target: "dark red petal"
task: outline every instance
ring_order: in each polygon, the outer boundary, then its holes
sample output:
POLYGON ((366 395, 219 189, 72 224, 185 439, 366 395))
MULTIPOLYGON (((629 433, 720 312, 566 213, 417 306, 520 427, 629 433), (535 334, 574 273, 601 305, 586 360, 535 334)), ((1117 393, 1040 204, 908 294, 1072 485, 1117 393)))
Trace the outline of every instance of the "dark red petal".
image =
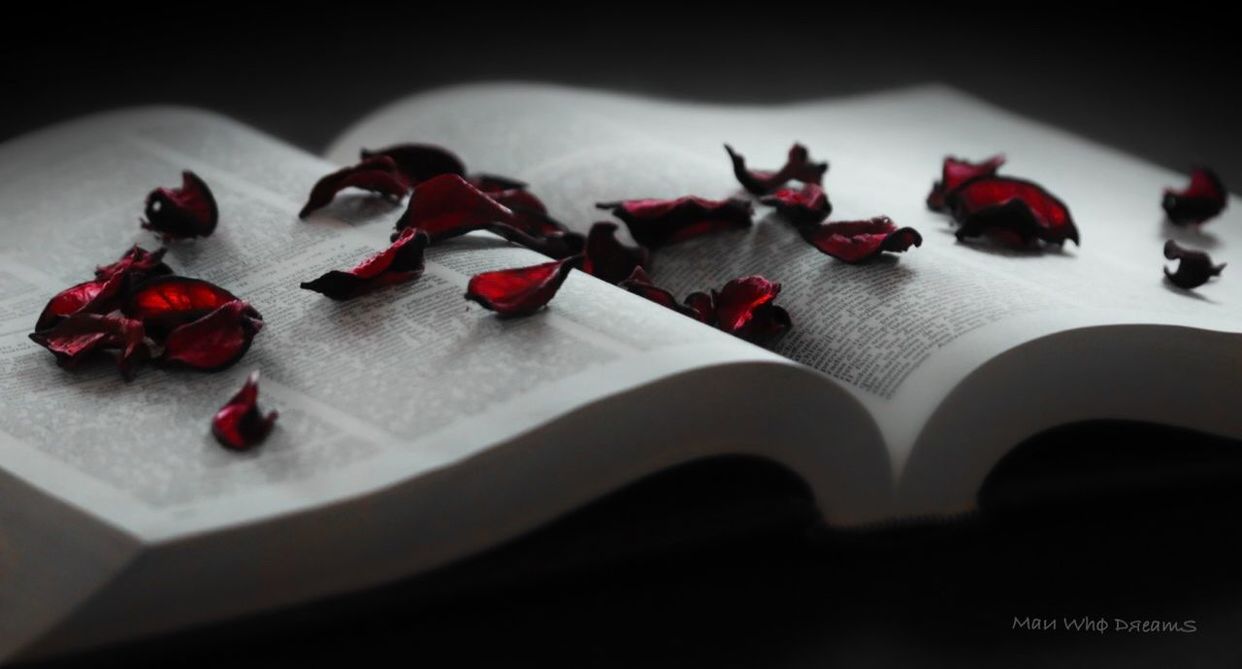
POLYGON ((465 297, 503 316, 521 316, 533 313, 548 303, 554 296, 577 263, 581 260, 581 256, 573 256, 559 260, 536 265, 481 273, 471 277, 465 297))
POLYGON ((711 324, 715 322, 717 318, 717 311, 713 296, 709 293, 696 291, 689 294, 683 301, 683 306, 690 316, 701 322, 711 324))
POLYGON ((174 189, 157 188, 147 196, 145 208, 145 218, 142 222, 142 228, 154 231, 166 239, 187 238, 210 235, 218 223, 218 210, 214 197, 205 182, 190 170, 182 171, 182 187, 174 189))
POLYGON ((808 182, 799 190, 783 188, 768 196, 761 198, 760 202, 776 208, 777 213, 795 226, 818 224, 828 217, 832 210, 828 197, 820 185, 808 182))
POLYGON ((1227 191, 1219 178, 1212 170, 1205 168, 1197 168, 1192 171, 1189 185, 1182 192, 1167 188, 1164 193, 1162 205, 1170 222, 1177 225, 1200 224, 1218 215, 1227 205, 1227 191))
POLYGON ((232 293, 207 281, 177 276, 156 278, 145 284, 132 294, 122 309, 127 316, 143 321, 145 327, 157 336, 177 326, 200 318, 224 305, 238 299, 232 293))
POLYGON ((162 247, 153 252, 147 251, 139 245, 135 245, 116 262, 96 268, 96 280, 105 280, 117 274, 129 274, 145 278, 172 274, 172 269, 161 261, 167 250, 162 247))
POLYGON ((417 228, 408 228, 400 233, 396 241, 388 248, 367 258, 353 268, 346 271, 332 270, 309 282, 300 283, 301 288, 318 292, 336 300, 346 300, 389 285, 411 281, 421 276, 424 270, 424 251, 429 242, 428 235, 417 228))
POLYGON ((242 388, 225 404, 215 414, 212 421, 212 432, 219 443, 226 448, 234 450, 247 450, 261 443, 271 431, 278 416, 278 412, 272 411, 265 415, 257 407, 259 373, 255 371, 250 374, 242 388))
POLYGON ((781 283, 770 281, 759 274, 730 280, 720 291, 713 294, 717 325, 719 329, 732 334, 743 328, 752 318, 756 309, 771 302, 781 291, 781 283))
POLYGON ((604 281, 615 284, 629 278, 636 268, 648 266, 649 261, 649 253, 641 247, 627 247, 616 239, 617 225, 607 222, 599 222, 592 225, 586 240, 582 270, 604 281))
POLYGON ((745 228, 751 225, 753 209, 749 201, 740 199, 710 200, 694 196, 685 196, 671 200, 649 199, 638 199, 596 204, 598 208, 611 211, 613 215, 625 222, 633 238, 639 243, 649 248, 654 248, 686 240, 701 235, 723 230, 745 228))
POLYGON ((397 169, 409 185, 414 185, 443 174, 465 175, 465 166, 457 156, 445 149, 438 146, 426 144, 405 143, 391 146, 375 151, 361 149, 361 159, 365 160, 377 157, 387 157, 393 161, 397 169))
POLYGON ((1226 265, 1214 265, 1207 253, 1183 248, 1171 240, 1167 240, 1164 249, 1164 255, 1167 259, 1180 261, 1175 272, 1170 272, 1166 266, 1164 272, 1168 280, 1177 287, 1185 289, 1191 289, 1207 283, 1213 276, 1219 276, 1226 265))
POLYGON ((392 159, 386 156, 377 156, 365 159, 355 165, 338 170, 323 177, 313 186, 306 203, 299 213, 299 218, 305 218, 314 211, 330 203, 338 192, 351 187, 370 191, 397 202, 404 197, 409 190, 409 184, 392 159))
POLYGON ((787 311, 782 307, 769 303, 754 310, 752 317, 746 324, 731 334, 753 343, 761 343, 768 342, 782 335, 792 328, 792 321, 787 311))
POLYGON ((494 192, 517 189, 518 190, 525 190, 528 186, 528 184, 520 180, 498 175, 482 173, 476 173, 468 176, 467 179, 469 183, 482 191, 490 194, 494 192))
POLYGON ((886 215, 866 220, 829 223, 799 228, 803 238, 820 251, 848 263, 858 263, 876 256, 885 251, 897 253, 904 252, 911 246, 920 246, 922 242, 921 235, 911 227, 898 228, 886 215))
POLYGON ((974 163, 951 156, 945 157, 942 167, 942 175, 940 180, 935 182, 927 198, 927 207, 934 211, 944 211, 946 207, 946 197, 965 183, 976 178, 995 175, 998 169, 1006 162, 1003 155, 998 154, 979 163, 974 163))
POLYGON ((986 234, 995 234, 1015 245, 1026 245, 1037 239, 1048 243, 1060 245, 1069 240, 1079 243, 1078 232, 1067 206, 1059 199, 1034 182, 1008 177, 981 177, 968 182, 946 196, 946 202, 960 226, 956 234, 959 239, 986 234))
MULTIPOLYGON (((655 285, 642 266, 634 268, 631 274, 617 285, 637 295, 687 316, 703 322, 711 322, 714 318, 714 310, 711 305, 711 297, 703 293, 694 293, 691 297, 695 298, 695 304, 679 304, 675 297, 668 291, 655 285), (697 300, 701 297, 707 299, 706 307, 697 300)), ((689 297, 686 302, 691 302, 689 297)))
POLYGON ((232 300, 197 320, 179 326, 172 330, 165 341, 165 348, 160 358, 162 362, 210 371, 224 368, 236 362, 250 347, 253 337, 262 329, 263 321, 258 312, 242 300, 232 300))
POLYGON ((545 205, 534 195, 525 189, 512 188, 484 192, 500 204, 510 209, 515 214, 510 224, 525 233, 535 237, 558 236, 567 232, 568 228, 548 215, 545 205))
POLYGON ((56 357, 59 365, 66 368, 74 368, 85 359, 100 351, 114 349, 119 351, 118 367, 127 380, 132 378, 135 365, 147 357, 148 352, 144 339, 144 330, 141 322, 116 314, 76 313, 60 322, 51 329, 29 335, 32 340, 51 351, 56 357))
POLYGON ((744 188, 749 192, 756 195, 765 195, 779 188, 791 179, 807 183, 819 184, 828 168, 828 162, 811 162, 807 148, 800 144, 794 144, 789 150, 786 164, 777 171, 748 170, 743 156, 736 152, 726 143, 725 148, 731 159, 735 176, 744 188))
POLYGON ((36 332, 46 330, 54 326, 65 318, 76 313, 106 313, 117 308, 125 278, 124 274, 116 274, 106 279, 83 282, 62 291, 50 299, 38 318, 35 328, 36 332))

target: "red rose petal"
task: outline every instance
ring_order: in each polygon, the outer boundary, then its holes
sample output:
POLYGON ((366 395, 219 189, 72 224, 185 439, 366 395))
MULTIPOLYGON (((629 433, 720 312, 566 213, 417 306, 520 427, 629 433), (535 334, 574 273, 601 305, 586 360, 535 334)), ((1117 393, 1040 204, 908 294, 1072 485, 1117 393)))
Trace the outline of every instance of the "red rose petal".
POLYGON ((711 301, 711 297, 704 293, 695 293, 687 298, 687 304, 682 304, 668 291, 655 285, 642 267, 635 267, 629 277, 616 284, 630 292, 687 316, 705 323, 711 323, 715 317, 714 306, 711 301))
POLYGON ((413 186, 440 175, 446 174, 465 175, 465 166, 456 155, 441 147, 427 144, 403 143, 376 150, 361 149, 360 155, 362 160, 380 157, 385 157, 391 160, 408 185, 413 186))
POLYGON ((616 224, 605 222, 594 223, 586 239, 582 271, 607 282, 615 284, 630 277, 636 268, 648 266, 649 261, 649 253, 641 247, 627 247, 617 240, 615 235, 617 228, 616 224))
POLYGON ((730 280, 719 292, 713 292, 713 300, 718 328, 732 334, 742 329, 752 318, 756 309, 771 302, 780 292, 781 284, 756 275, 730 280))
POLYGON ((1052 244, 1060 245, 1069 240, 1079 243, 1078 232, 1067 206, 1059 199, 1037 184, 1029 181, 1008 177, 981 177, 967 182, 946 196, 946 204, 960 226, 956 234, 959 239, 985 234, 991 234, 1016 246, 1026 245, 1037 239, 1052 244))
POLYGON ((148 352, 144 339, 144 330, 141 322, 118 314, 75 313, 48 330, 29 334, 30 338, 53 353, 59 365, 65 368, 73 368, 95 353, 104 350, 118 350, 118 368, 127 380, 132 378, 135 365, 147 357, 148 352))
POLYGON ((921 235, 911 227, 898 228, 886 215, 866 220, 829 223, 799 228, 803 238, 821 252, 848 263, 858 263, 876 256, 885 251, 897 253, 904 252, 911 246, 920 246, 922 242, 921 235))
POLYGON ((1227 191, 1218 176, 1208 168, 1197 168, 1192 171, 1189 185, 1181 191, 1165 189, 1162 204, 1170 222, 1176 225, 1200 224, 1218 215, 1227 205, 1227 191))
POLYGON ((690 293, 681 304, 669 291, 654 285, 640 266, 624 281, 620 282, 618 286, 675 311, 743 339, 756 343, 766 342, 788 331, 793 326, 788 311, 772 303, 781 290, 780 284, 757 275, 731 280, 720 292, 713 291, 711 295, 701 292, 690 293))
POLYGON ((264 415, 257 407, 259 373, 255 371, 250 374, 242 388, 225 404, 217 411, 212 420, 212 432, 219 443, 226 448, 233 450, 247 450, 261 443, 270 433, 279 414, 275 410, 264 415))
POLYGON ((467 289, 466 298, 475 302, 505 317, 529 315, 546 305, 554 296, 577 263, 581 260, 581 256, 572 256, 560 260, 529 266, 481 273, 471 277, 467 289))
POLYGON ((951 156, 945 157, 942 167, 942 175, 940 180, 935 182, 927 198, 927 207, 934 211, 944 211, 946 207, 946 197, 965 183, 976 178, 995 175, 997 171, 1005 162, 1004 156, 998 154, 979 163, 974 163, 951 156))
POLYGON ((796 226, 817 224, 827 218, 832 211, 832 207, 825 192, 819 184, 809 183, 798 190, 784 188, 760 199, 760 203, 775 207, 778 214, 796 226))
POLYGON ((819 184, 828 168, 828 162, 811 162, 808 151, 802 144, 795 144, 789 149, 787 163, 777 171, 748 170, 743 156, 735 152, 727 143, 725 148, 731 159, 735 176, 744 188, 749 192, 756 195, 765 195, 779 188, 791 179, 810 184, 819 184))
POLYGON ((47 330, 68 317, 76 313, 93 313, 100 314, 110 312, 117 307, 125 280, 124 274, 116 274, 106 279, 83 282, 62 291, 50 299, 38 318, 35 328, 36 332, 47 330))
POLYGON ((1209 255, 1204 252, 1185 249, 1177 244, 1172 240, 1167 240, 1164 249, 1164 255, 1167 259, 1180 261, 1175 272, 1170 272, 1168 268, 1164 268, 1165 275, 1170 282, 1181 289, 1192 289, 1206 283, 1214 276, 1219 276, 1226 265, 1214 265, 1209 255))
POLYGON ((129 317, 141 320, 146 328, 158 335, 175 327, 198 319, 226 304, 239 299, 230 292, 208 281, 177 276, 157 278, 145 284, 132 294, 122 310, 129 317))
POLYGON ((353 268, 346 271, 332 270, 309 282, 300 283, 301 288, 318 292, 336 300, 346 300, 386 286, 411 281, 421 276, 424 270, 424 251, 429 242, 428 234, 416 228, 408 228, 399 234, 398 239, 388 248, 367 258, 353 268))
POLYGON ((243 300, 232 300, 197 320, 178 326, 171 331, 164 343, 164 350, 160 357, 161 362, 210 371, 224 368, 236 362, 249 348, 255 335, 263 328, 263 322, 259 313, 243 300))
POLYGON ((213 195, 205 182, 190 170, 182 171, 182 187, 174 189, 157 188, 147 196, 145 208, 145 220, 141 221, 142 227, 158 233, 165 239, 189 238, 212 235, 218 221, 218 209, 213 195))
POLYGON ((749 201, 739 199, 711 200, 694 196, 685 196, 671 200, 649 199, 639 199, 597 204, 597 208, 609 211, 626 224, 633 238, 643 246, 654 248, 683 241, 701 235, 723 230, 745 228, 751 226, 753 209, 749 201))
POLYGON ((145 278, 173 274, 172 269, 161 261, 167 250, 162 247, 152 252, 147 251, 139 245, 135 245, 116 262, 96 268, 96 280, 105 280, 117 274, 126 274, 138 276, 145 278))
POLYGON ((352 187, 370 191, 397 202, 407 194, 410 186, 391 157, 381 155, 364 159, 356 165, 340 169, 321 178, 312 188, 306 203, 299 213, 299 218, 305 218, 314 211, 330 203, 339 191, 352 187))
POLYGON ((740 328, 732 333, 739 338, 755 343, 763 343, 768 342, 784 334, 792 328, 792 320, 788 312, 782 307, 768 303, 754 310, 750 319, 740 328))

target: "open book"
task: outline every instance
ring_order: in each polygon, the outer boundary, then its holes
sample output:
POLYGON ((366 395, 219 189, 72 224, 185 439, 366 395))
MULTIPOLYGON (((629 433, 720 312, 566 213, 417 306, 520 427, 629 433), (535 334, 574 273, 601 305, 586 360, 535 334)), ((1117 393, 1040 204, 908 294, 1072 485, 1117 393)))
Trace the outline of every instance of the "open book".
POLYGON ((1002 111, 944 87, 928 86, 845 99, 763 107, 696 106, 525 83, 440 89, 395 103, 346 130, 324 157, 313 156, 218 115, 175 107, 126 110, 59 125, 0 145, 0 659, 62 652, 386 582, 435 567, 509 539, 644 475, 693 459, 728 453, 754 454, 783 464, 808 481, 826 523, 849 525, 970 511, 983 479, 1009 448, 1045 428, 1086 419, 1141 419, 1242 438, 1242 278, 1225 276, 1190 294, 1163 283, 1161 246, 1170 235, 1242 268, 1242 208, 1237 201, 1198 234, 1164 225, 1159 194, 1185 177, 1002 111), (582 231, 605 216, 593 204, 636 197, 729 196, 739 190, 721 143, 729 142, 757 165, 778 165, 795 139, 832 164, 825 181, 838 221, 884 214, 923 233, 923 247, 881 262, 853 267, 823 256, 774 219, 659 250, 652 270, 654 280, 679 296, 755 272, 781 282, 794 329, 766 351, 579 272, 573 273, 549 308, 527 319, 501 320, 461 298, 470 274, 545 260, 483 232, 434 247, 421 280, 340 304, 298 285, 384 247, 400 208, 371 197, 345 195, 304 222, 295 215, 316 179, 368 149, 409 140, 442 144, 476 170, 525 179, 557 218, 582 231), (192 169, 212 186, 222 215, 214 236, 172 245, 166 259, 179 273, 224 284, 257 307, 268 323, 240 364, 216 374, 146 369, 128 384, 106 365, 67 372, 25 337, 47 298, 133 245, 157 243, 135 221, 151 187, 176 184, 182 169, 192 169), (924 197, 946 153, 978 159, 1003 150, 1011 172, 1040 181, 1069 204, 1084 244, 1033 255, 956 242, 944 217, 925 210, 924 197), (226 452, 211 441, 209 419, 254 368, 263 371, 262 405, 282 412, 275 433, 253 453, 226 452))

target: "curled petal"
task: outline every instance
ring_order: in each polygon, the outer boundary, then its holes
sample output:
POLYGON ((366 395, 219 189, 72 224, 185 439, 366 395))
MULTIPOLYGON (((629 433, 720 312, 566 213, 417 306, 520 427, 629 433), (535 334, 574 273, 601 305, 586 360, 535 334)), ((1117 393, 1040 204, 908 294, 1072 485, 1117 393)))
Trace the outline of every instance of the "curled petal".
POLYGON ((96 280, 105 280, 117 274, 125 274, 139 278, 145 278, 173 274, 172 269, 161 261, 167 250, 162 247, 154 251, 147 251, 139 245, 135 245, 116 262, 96 268, 96 280))
POLYGON ((552 237, 564 235, 568 232, 568 228, 548 215, 545 205, 538 198, 528 191, 520 188, 511 188, 497 191, 485 191, 487 195, 513 212, 514 216, 509 224, 528 235, 536 237, 552 237))
POLYGON ((412 186, 443 174, 465 175, 465 166, 457 156, 444 148, 429 144, 403 143, 376 150, 361 149, 360 156, 363 161, 373 158, 382 157, 390 158, 408 185, 412 186))
POLYGON ((321 178, 312 188, 306 203, 298 214, 300 218, 305 218, 312 212, 329 204, 340 191, 352 187, 370 191, 394 201, 400 201, 409 190, 409 184, 391 157, 381 155, 364 159, 356 165, 340 169, 321 178))
POLYGON ((753 311, 752 316, 743 326, 731 333, 740 338, 755 343, 762 343, 769 342, 789 331, 792 327, 792 321, 788 312, 782 307, 769 303, 761 306, 753 311))
POLYGON ((212 420, 212 432, 219 443, 226 448, 233 450, 247 450, 261 443, 271 431, 279 413, 273 410, 265 415, 257 407, 259 372, 255 371, 250 374, 241 389, 217 411, 212 420))
POLYGON ((649 262, 649 254, 644 248, 626 246, 616 239, 617 225, 607 222, 598 222, 593 225, 586 239, 582 270, 604 281, 615 284, 630 277, 636 268, 645 267, 649 262))
POLYGON ((1189 185, 1181 191, 1166 189, 1163 196, 1162 206, 1170 222, 1176 225, 1200 224, 1218 215, 1227 205, 1227 191, 1219 178, 1212 170, 1205 168, 1197 168, 1192 171, 1189 185))
POLYGON ((366 259, 350 270, 332 270, 309 282, 300 283, 301 288, 318 292, 336 300, 346 300, 389 285, 411 281, 421 276, 424 270, 424 251, 429 242, 428 236, 418 228, 408 228, 399 234, 398 238, 389 248, 366 259))
POLYGON ((178 326, 171 331, 164 343, 164 350, 160 357, 161 362, 208 371, 218 370, 229 366, 241 358, 251 345, 253 338, 263 327, 262 316, 243 300, 232 300, 199 319, 178 326))
POLYGON ((106 279, 83 282, 62 291, 50 299, 38 318, 35 328, 36 333, 53 327, 66 318, 77 313, 92 313, 101 314, 109 312, 116 308, 121 297, 121 288, 125 282, 125 275, 117 274, 106 279))
POLYGON ((191 171, 182 171, 182 187, 173 189, 157 188, 148 195, 145 206, 145 220, 141 221, 142 227, 160 234, 165 239, 189 238, 212 235, 218 221, 218 209, 213 195, 204 181, 191 171))
POLYGON ((132 378, 136 365, 147 357, 148 351, 144 338, 144 330, 141 322, 116 314, 75 313, 48 330, 29 334, 30 338, 53 353, 61 367, 72 369, 97 352, 116 349, 118 368, 127 380, 132 378))
POLYGON ((848 263, 859 263, 872 258, 885 251, 897 253, 904 252, 911 246, 920 246, 922 242, 921 235, 911 227, 898 228, 887 216, 879 216, 866 220, 829 223, 801 227, 799 231, 805 240, 822 252, 848 263))
POLYGON ((687 304, 678 303, 675 297, 668 291, 655 285, 643 268, 639 266, 634 268, 628 277, 616 285, 628 291, 658 304, 705 323, 710 323, 714 320, 715 312, 710 296, 704 293, 695 293, 687 299, 687 304))
POLYGON ((980 177, 964 184, 946 197, 946 203, 960 227, 956 233, 958 240, 987 233, 1013 246, 1025 246, 1038 239, 1051 244, 1062 245, 1067 239, 1079 244, 1078 232, 1066 204, 1034 182, 1009 177, 980 177))
POLYGON ((1226 264, 1214 265, 1209 255, 1204 252, 1185 249, 1172 240, 1167 240, 1164 249, 1164 255, 1167 259, 1180 261, 1175 272, 1170 272, 1168 268, 1164 268, 1165 275, 1170 282, 1181 289, 1192 289, 1206 283, 1214 276, 1219 276, 1226 264))
POLYGON ((944 211, 946 207, 946 197, 965 183, 976 178, 995 175, 997 171, 1005 162, 1004 156, 998 154, 978 163, 974 163, 951 156, 946 156, 943 162, 941 179, 934 183, 926 201, 928 208, 934 211, 944 211))
POLYGON ((768 194, 779 188, 791 179, 810 184, 819 184, 828 168, 828 162, 814 162, 810 160, 808 150, 803 145, 795 143, 789 150, 786 164, 777 171, 748 170, 743 156, 735 152, 728 144, 724 145, 731 160, 736 178, 747 191, 756 195, 768 194))
POLYGON ((817 224, 827 218, 832 211, 832 207, 825 192, 819 184, 809 183, 798 190, 783 188, 760 199, 760 203, 775 207, 779 215, 796 226, 817 224))
POLYGON ((122 309, 128 317, 141 320, 146 328, 157 336, 167 332, 176 326, 196 320, 226 304, 238 299, 232 293, 208 281, 177 276, 156 278, 145 284, 133 293, 122 309))
POLYGON ((554 296, 577 263, 581 261, 581 256, 577 255, 555 261, 529 266, 481 273, 470 278, 465 298, 474 302, 505 317, 529 315, 546 305, 554 296))
POLYGON ((638 199, 596 204, 597 208, 609 211, 626 224, 633 238, 643 246, 654 248, 686 240, 701 235, 723 230, 745 228, 751 226, 753 209, 749 201, 739 199, 711 200, 694 196, 685 196, 671 200, 649 199, 638 199))
POLYGON ((773 282, 759 275, 753 275, 731 280, 718 292, 713 293, 717 326, 720 329, 734 335, 751 321, 756 310, 774 300, 781 290, 781 283, 773 282))

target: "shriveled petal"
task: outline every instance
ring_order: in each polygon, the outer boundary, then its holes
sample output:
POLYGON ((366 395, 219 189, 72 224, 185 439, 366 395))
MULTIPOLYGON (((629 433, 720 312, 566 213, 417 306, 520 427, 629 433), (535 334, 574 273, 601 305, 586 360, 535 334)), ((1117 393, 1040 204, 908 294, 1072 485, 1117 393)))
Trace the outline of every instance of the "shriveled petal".
POLYGON ((1169 189, 1165 189, 1162 205, 1170 222, 1177 225, 1200 224, 1218 215, 1227 205, 1227 191, 1220 179, 1212 170, 1201 167, 1192 170, 1190 182, 1186 188, 1180 191, 1169 189))
POLYGON ((301 288, 318 292, 336 300, 346 300, 390 285, 411 281, 421 276, 424 270, 424 251, 430 240, 424 231, 414 228, 408 228, 400 233, 396 241, 383 251, 369 257, 350 270, 332 270, 309 282, 300 283, 301 288))
POLYGON ((165 239, 191 238, 211 235, 218 223, 218 209, 213 194, 205 182, 192 171, 182 171, 182 184, 180 188, 157 188, 148 195, 145 206, 145 220, 141 220, 142 228, 158 233, 165 239))
POLYGON ((390 158, 408 185, 413 186, 440 175, 446 174, 465 175, 465 165, 456 155, 444 148, 432 144, 402 143, 375 150, 361 149, 360 156, 362 160, 380 157, 390 158))
POLYGON ((770 342, 789 331, 792 327, 792 320, 789 314, 784 308, 774 304, 768 303, 755 309, 750 320, 744 325, 732 333, 736 336, 752 343, 765 343, 770 342))
POLYGON ((394 201, 400 201, 409 191, 410 185, 400 171, 393 159, 387 156, 375 156, 363 160, 355 165, 340 169, 321 178, 312 188, 305 205, 298 214, 300 218, 305 218, 312 212, 329 204, 339 192, 347 188, 356 188, 372 192, 394 201))
POLYGON ((262 317, 253 307, 241 300, 232 300, 199 319, 178 326, 171 331, 164 343, 164 350, 160 357, 160 362, 208 371, 225 368, 239 360, 249 348, 254 337, 263 327, 262 317))
POLYGON ((767 196, 761 198, 760 203, 775 207, 778 214, 796 226, 817 224, 826 219, 832 211, 832 206, 823 188, 819 184, 809 183, 798 189, 782 188, 767 196))
POLYGON ((911 227, 898 228, 886 215, 865 220, 829 223, 799 228, 803 238, 820 251, 848 263, 859 263, 870 259, 885 251, 897 253, 903 252, 912 246, 920 246, 922 242, 921 235, 911 227))
POLYGON ((604 281, 615 284, 630 277, 636 268, 648 266, 649 261, 649 253, 641 247, 631 247, 623 245, 616 237, 617 225, 607 222, 598 222, 591 227, 586 242, 582 270, 604 281))
POLYGON ((819 184, 828 168, 828 162, 814 162, 810 160, 809 153, 805 146, 795 143, 789 150, 786 164, 776 171, 748 170, 743 156, 735 152, 728 144, 724 145, 731 160, 735 176, 741 185, 749 192, 756 195, 764 195, 773 192, 790 180, 795 180, 810 184, 819 184))
POLYGON ((998 154, 978 163, 974 163, 951 156, 946 156, 943 162, 941 179, 934 183, 926 201, 928 208, 934 211, 944 211, 946 207, 946 197, 967 182, 976 178, 995 175, 997 171, 1005 162, 1005 156, 998 154))
POLYGON ((155 279, 143 285, 131 295, 122 310, 128 317, 141 320, 146 328, 158 336, 179 325, 199 319, 222 306, 238 299, 232 293, 208 281, 177 276, 170 276, 155 279))
POLYGON ((754 275, 730 280, 720 291, 713 294, 717 327, 726 332, 734 334, 743 328, 753 317, 756 310, 775 299, 781 289, 781 283, 771 281, 759 275, 754 275))
POLYGON ((132 378, 136 365, 147 357, 148 353, 144 338, 144 330, 141 322, 118 314, 74 313, 46 331, 29 334, 31 339, 55 354, 59 366, 72 369, 97 352, 116 349, 118 368, 127 380, 132 378))
POLYGON ((105 280, 117 274, 125 274, 145 278, 173 274, 172 269, 162 261, 167 249, 162 247, 154 251, 148 251, 136 244, 117 261, 108 265, 98 266, 96 270, 96 280, 105 280))
POLYGON ((1183 248, 1172 240, 1167 240, 1164 249, 1164 257, 1170 260, 1180 260, 1176 272, 1170 272, 1167 265, 1164 270, 1165 275, 1169 281, 1177 287, 1189 290, 1207 283, 1213 276, 1219 276, 1226 265, 1214 265, 1208 253, 1183 248))
POLYGON ((987 234, 1015 246, 1027 245, 1036 240, 1061 246, 1067 239, 1079 244, 1079 234, 1066 204, 1036 183, 1016 178, 995 176, 977 178, 964 184, 946 197, 946 203, 960 227, 955 234, 959 239, 987 234))
POLYGON ((714 308, 711 303, 711 297, 704 293, 695 293, 691 296, 696 300, 693 305, 679 303, 673 295, 668 291, 655 285, 642 266, 634 268, 629 276, 616 285, 639 296, 702 322, 709 323, 713 321, 715 316, 714 308), (699 298, 706 298, 706 303, 701 302, 699 298))
POLYGON ((47 330, 68 317, 76 313, 92 313, 101 314, 109 312, 118 307, 121 296, 121 289, 125 282, 125 274, 115 274, 106 279, 83 282, 66 289, 51 298, 39 316, 35 328, 36 332, 47 330))
POLYGON ((529 315, 543 307, 552 299, 572 270, 582 260, 581 256, 572 256, 564 259, 532 266, 485 272, 471 277, 467 288, 466 299, 474 301, 486 308, 506 317, 529 315))
POLYGON ((212 432, 219 443, 226 448, 233 450, 247 450, 261 443, 270 433, 279 414, 275 410, 264 415, 257 406, 259 373, 255 371, 250 374, 242 388, 216 412, 212 421, 212 432))
POLYGON ((633 238, 645 247, 654 248, 687 240, 705 234, 730 229, 744 229, 752 224, 753 209, 750 202, 740 199, 711 200, 694 196, 684 196, 679 198, 667 200, 655 199, 638 199, 596 204, 597 208, 609 211, 626 224, 633 238))

